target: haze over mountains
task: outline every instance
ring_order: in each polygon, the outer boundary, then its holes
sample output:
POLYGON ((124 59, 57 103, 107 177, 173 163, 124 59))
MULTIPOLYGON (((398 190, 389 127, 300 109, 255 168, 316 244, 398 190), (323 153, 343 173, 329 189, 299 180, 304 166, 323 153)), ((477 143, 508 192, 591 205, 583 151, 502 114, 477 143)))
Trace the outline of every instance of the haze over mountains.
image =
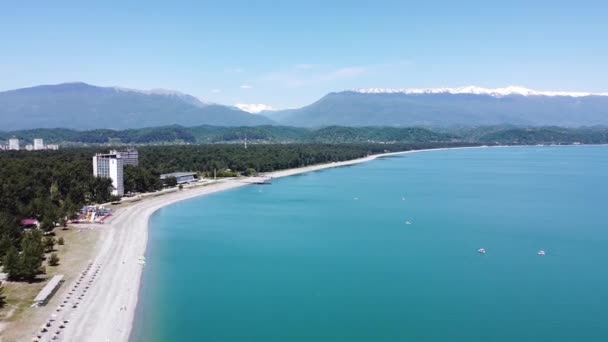
POLYGON ((242 110, 236 107, 204 102, 193 96, 174 91, 164 90, 143 91, 116 87, 100 87, 82 83, 66 83, 55 85, 47 85, 0 92, 0 130, 6 131, 24 129, 61 127, 81 130, 101 128, 122 129, 174 125, 195 126, 200 125, 231 126, 283 125, 304 127, 345 126, 393 126, 464 127, 507 124, 525 126, 544 126, 548 125, 572 127, 600 125, 608 125, 608 93, 596 94, 577 92, 541 92, 519 87, 488 89, 476 87, 413 89, 385 89, 377 88, 331 93, 312 104, 298 109, 267 111, 264 105, 238 105, 242 110))
POLYGON ((266 113, 270 118, 284 125, 307 126, 341 125, 346 126, 475 126, 508 124, 526 126, 539 126, 548 125, 572 127, 608 124, 608 94, 571 93, 559 92, 539 92, 523 88, 513 87, 497 89, 489 89, 474 87, 458 88, 414 89, 367 89, 330 93, 311 105, 298 109, 266 113))
POLYGON ((2 130, 9 130, 39 128, 53 128, 57 127, 79 129, 109 128, 114 129, 136 128, 177 124, 193 126, 203 124, 222 126, 248 126, 270 124, 271 120, 232 107, 202 102, 195 97, 174 91, 162 90, 143 91, 116 87, 100 87, 82 83, 66 83, 55 85, 46 85, 3 92, 0 93, 0 126, 2 130))

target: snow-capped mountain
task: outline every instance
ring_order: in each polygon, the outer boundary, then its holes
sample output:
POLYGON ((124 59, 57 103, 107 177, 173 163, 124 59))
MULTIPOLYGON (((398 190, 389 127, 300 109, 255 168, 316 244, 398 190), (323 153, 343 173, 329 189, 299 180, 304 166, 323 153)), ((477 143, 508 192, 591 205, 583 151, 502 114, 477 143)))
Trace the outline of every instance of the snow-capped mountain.
POLYGON ((236 104, 235 107, 243 111, 255 114, 266 111, 274 111, 278 110, 271 106, 263 104, 236 104))
POLYGON ((405 88, 401 89, 387 88, 366 88, 355 90, 356 92, 366 94, 464 94, 487 95, 498 97, 514 95, 531 96, 564 96, 575 97, 598 96, 608 96, 608 93, 573 92, 559 91, 539 91, 517 86, 510 86, 502 88, 497 88, 493 89, 474 86, 467 86, 463 87, 449 88, 444 87, 440 88, 405 88))
POLYGON ((471 86, 458 88, 386 89, 376 88, 330 93, 311 105, 298 109, 263 113, 268 117, 284 125, 305 126, 313 127, 334 125, 349 126, 473 126, 507 124, 531 126, 553 125, 560 126, 577 126, 608 125, 608 93, 562 92, 537 91, 521 87, 511 87, 492 89, 471 86))

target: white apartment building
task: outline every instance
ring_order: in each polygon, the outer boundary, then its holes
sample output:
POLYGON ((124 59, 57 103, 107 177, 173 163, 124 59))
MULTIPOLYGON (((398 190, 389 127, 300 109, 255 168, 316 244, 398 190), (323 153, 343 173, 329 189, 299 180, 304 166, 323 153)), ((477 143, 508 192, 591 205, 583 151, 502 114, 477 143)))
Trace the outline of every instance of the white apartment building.
POLYGON ((45 149, 43 139, 34 139, 33 149, 36 150, 41 150, 45 149))
POLYGON ((120 153, 116 153, 116 151, 112 151, 107 154, 96 154, 93 158, 93 172, 95 177, 111 178, 113 189, 112 194, 118 196, 124 196, 123 164, 123 160, 120 153))
POLYGON ((19 139, 12 138, 14 139, 9 139, 9 143, 8 148, 10 150, 19 150, 20 148, 19 139))
POLYGON ((119 151, 110 151, 110 153, 119 154, 123 160, 123 165, 125 166, 127 165, 138 166, 138 150, 133 148, 128 148, 127 150, 119 151))

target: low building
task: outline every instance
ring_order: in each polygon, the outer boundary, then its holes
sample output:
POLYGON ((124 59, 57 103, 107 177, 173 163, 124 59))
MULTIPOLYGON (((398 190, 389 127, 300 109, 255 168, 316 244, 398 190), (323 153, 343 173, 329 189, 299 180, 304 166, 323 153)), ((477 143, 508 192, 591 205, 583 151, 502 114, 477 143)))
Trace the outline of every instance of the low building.
POLYGON ((19 139, 13 138, 11 139, 9 139, 8 149, 11 150, 19 150, 20 148, 20 144, 19 139))
POLYGON ((57 144, 48 144, 50 145, 46 145, 46 149, 49 150, 59 150, 59 145, 57 144))
POLYGON ((55 275, 39 293, 34 300, 34 306, 41 306, 45 305, 54 294, 63 281, 63 275, 55 275))
POLYGON ((162 174, 159 178, 164 181, 165 180, 171 178, 175 178, 177 182, 177 184, 182 184, 187 183, 194 182, 198 180, 197 175, 197 173, 191 172, 174 172, 176 173, 162 174))
POLYGON ((43 150, 45 148, 44 145, 43 139, 37 138, 33 140, 33 149, 36 150, 43 150))
POLYGON ((25 146, 25 150, 30 151, 34 150, 34 146, 31 144, 26 144, 25 146))

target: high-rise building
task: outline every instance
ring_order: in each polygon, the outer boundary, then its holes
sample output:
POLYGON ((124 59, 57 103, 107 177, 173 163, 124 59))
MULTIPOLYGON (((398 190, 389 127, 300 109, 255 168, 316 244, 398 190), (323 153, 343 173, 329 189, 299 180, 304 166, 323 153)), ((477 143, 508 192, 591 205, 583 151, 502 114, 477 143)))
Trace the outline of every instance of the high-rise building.
POLYGON ((36 150, 43 150, 44 148, 44 144, 43 139, 37 138, 38 139, 34 139, 33 149, 36 150))
POLYGON ((14 139, 9 139, 9 143, 8 148, 10 150, 19 150, 20 148, 19 139, 13 138, 14 139))
POLYGON ((110 151, 110 153, 120 154, 122 159, 123 159, 123 165, 125 166, 127 165, 138 166, 138 150, 133 148, 128 148, 127 150, 119 151, 110 151))
POLYGON ((96 154, 93 158, 93 172, 95 177, 111 178, 113 189, 112 194, 118 196, 124 196, 123 165, 123 160, 120 153, 116 153, 116 151, 112 151, 107 154, 96 154))

